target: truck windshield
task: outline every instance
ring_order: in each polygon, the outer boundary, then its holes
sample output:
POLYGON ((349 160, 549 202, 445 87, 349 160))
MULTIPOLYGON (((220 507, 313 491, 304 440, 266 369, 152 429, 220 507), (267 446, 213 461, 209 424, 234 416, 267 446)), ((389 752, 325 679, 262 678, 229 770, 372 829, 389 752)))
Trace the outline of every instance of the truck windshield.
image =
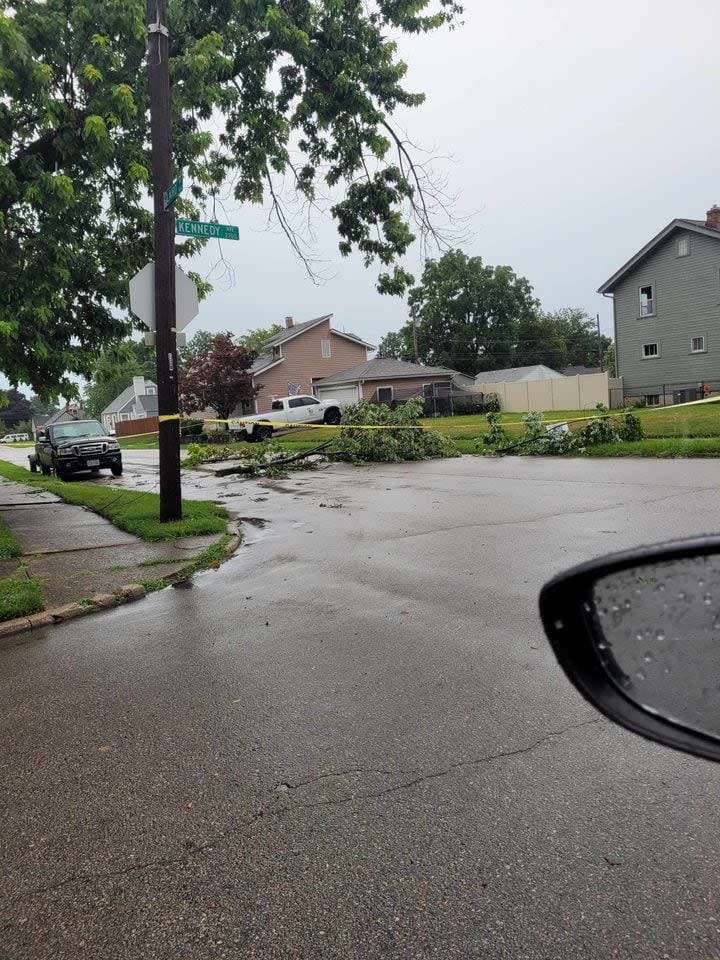
POLYGON ((70 422, 51 427, 53 439, 61 439, 100 436, 107 435, 104 429, 97 421, 88 421, 84 422, 70 422))

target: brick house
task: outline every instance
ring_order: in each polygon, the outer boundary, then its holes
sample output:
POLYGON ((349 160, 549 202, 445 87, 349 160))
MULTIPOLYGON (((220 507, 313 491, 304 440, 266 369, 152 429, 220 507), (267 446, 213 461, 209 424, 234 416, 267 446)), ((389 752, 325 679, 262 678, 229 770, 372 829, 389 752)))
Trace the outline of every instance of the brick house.
POLYGON ((285 319, 285 329, 267 341, 264 352, 258 356, 251 370, 254 385, 260 389, 255 399, 255 412, 263 412, 269 409, 272 398, 288 396, 294 393, 311 394, 313 382, 350 368, 366 361, 369 350, 376 349, 357 336, 331 327, 332 313, 312 320, 296 324, 291 316, 285 319))
POLYGON ((313 392, 320 399, 336 399, 344 404, 353 403, 361 399, 366 399, 376 403, 391 404, 395 401, 402 401, 416 395, 424 396, 447 395, 452 383, 463 376, 450 368, 425 366, 400 360, 385 358, 374 358, 315 381, 313 392))

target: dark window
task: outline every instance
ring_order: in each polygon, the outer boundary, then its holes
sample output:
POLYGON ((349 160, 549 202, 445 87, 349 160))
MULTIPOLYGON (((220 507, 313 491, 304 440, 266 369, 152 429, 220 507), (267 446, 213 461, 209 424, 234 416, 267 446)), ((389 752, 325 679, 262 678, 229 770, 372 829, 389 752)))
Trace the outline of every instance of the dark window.
POLYGON ((698 353, 705 352, 705 339, 704 334, 700 336, 692 337, 691 340, 691 353, 698 353))
POLYGON ((651 395, 646 395, 645 398, 647 406, 659 406, 661 402, 661 396, 658 394, 651 395))
POLYGON ((657 342, 653 343, 649 343, 643 344, 642 350, 643 352, 643 358, 651 358, 659 356, 659 346, 657 342))
POLYGON ((289 408, 297 408, 303 406, 305 403, 305 398, 301 397, 294 397, 289 400, 289 408))
POLYGON ((276 400, 272 402, 271 407, 272 410, 281 410, 285 407, 283 407, 283 402, 280 400, 276 400))
POLYGON ((393 387, 380 387, 377 392, 378 399, 378 403, 384 404, 388 404, 392 403, 393 397, 393 387))
POLYGON ((640 315, 643 316, 651 315, 655 312, 654 307, 654 293, 652 285, 647 285, 640 288, 639 294, 640 300, 640 315))
POLYGON ((320 402, 315 398, 310 396, 307 396, 302 398, 304 404, 309 406, 310 405, 315 405, 320 402))

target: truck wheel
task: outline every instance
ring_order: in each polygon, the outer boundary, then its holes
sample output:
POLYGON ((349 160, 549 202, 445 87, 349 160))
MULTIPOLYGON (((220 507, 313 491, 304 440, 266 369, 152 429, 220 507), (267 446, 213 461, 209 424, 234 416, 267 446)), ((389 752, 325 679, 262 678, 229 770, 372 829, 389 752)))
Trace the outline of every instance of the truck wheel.
POLYGON ((48 476, 51 474, 51 467, 47 465, 43 464, 41 464, 41 471, 43 475, 48 476))
POLYGON ((122 464, 120 464, 111 466, 111 472, 113 476, 121 476, 123 471, 122 464))
POLYGON ((36 473, 37 473, 38 469, 37 461, 34 459, 30 459, 29 462, 29 468, 31 472, 36 473))
POLYGON ((339 409, 335 408, 329 408, 325 413, 324 418, 324 422, 329 425, 339 425, 341 418, 341 414, 339 409))
POLYGON ((53 461, 53 470, 57 479, 66 479, 67 475, 65 469, 56 462, 58 461, 53 461))
POLYGON ((253 432, 254 437, 258 442, 262 442, 269 439, 272 435, 273 431, 273 428, 269 426, 257 426, 253 432))

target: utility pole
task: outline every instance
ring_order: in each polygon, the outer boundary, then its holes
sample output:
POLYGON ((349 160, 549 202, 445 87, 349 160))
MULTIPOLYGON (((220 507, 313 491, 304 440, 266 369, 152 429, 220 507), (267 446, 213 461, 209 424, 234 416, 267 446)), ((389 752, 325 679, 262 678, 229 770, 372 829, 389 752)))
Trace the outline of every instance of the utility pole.
POLYGON ((597 329, 598 347, 599 366, 602 373, 603 367, 603 360, 602 343, 600 329, 600 325, 599 313, 596 314, 597 329))
POLYGON ((177 363, 175 323, 175 219, 172 205, 165 209, 164 192, 172 182, 172 156, 169 67, 169 37, 166 12, 167 0, 146 0, 146 18, 148 33, 148 73, 149 77, 154 218, 156 360, 158 391, 160 492, 160 518, 162 522, 177 520, 182 516, 181 498, 177 363))

